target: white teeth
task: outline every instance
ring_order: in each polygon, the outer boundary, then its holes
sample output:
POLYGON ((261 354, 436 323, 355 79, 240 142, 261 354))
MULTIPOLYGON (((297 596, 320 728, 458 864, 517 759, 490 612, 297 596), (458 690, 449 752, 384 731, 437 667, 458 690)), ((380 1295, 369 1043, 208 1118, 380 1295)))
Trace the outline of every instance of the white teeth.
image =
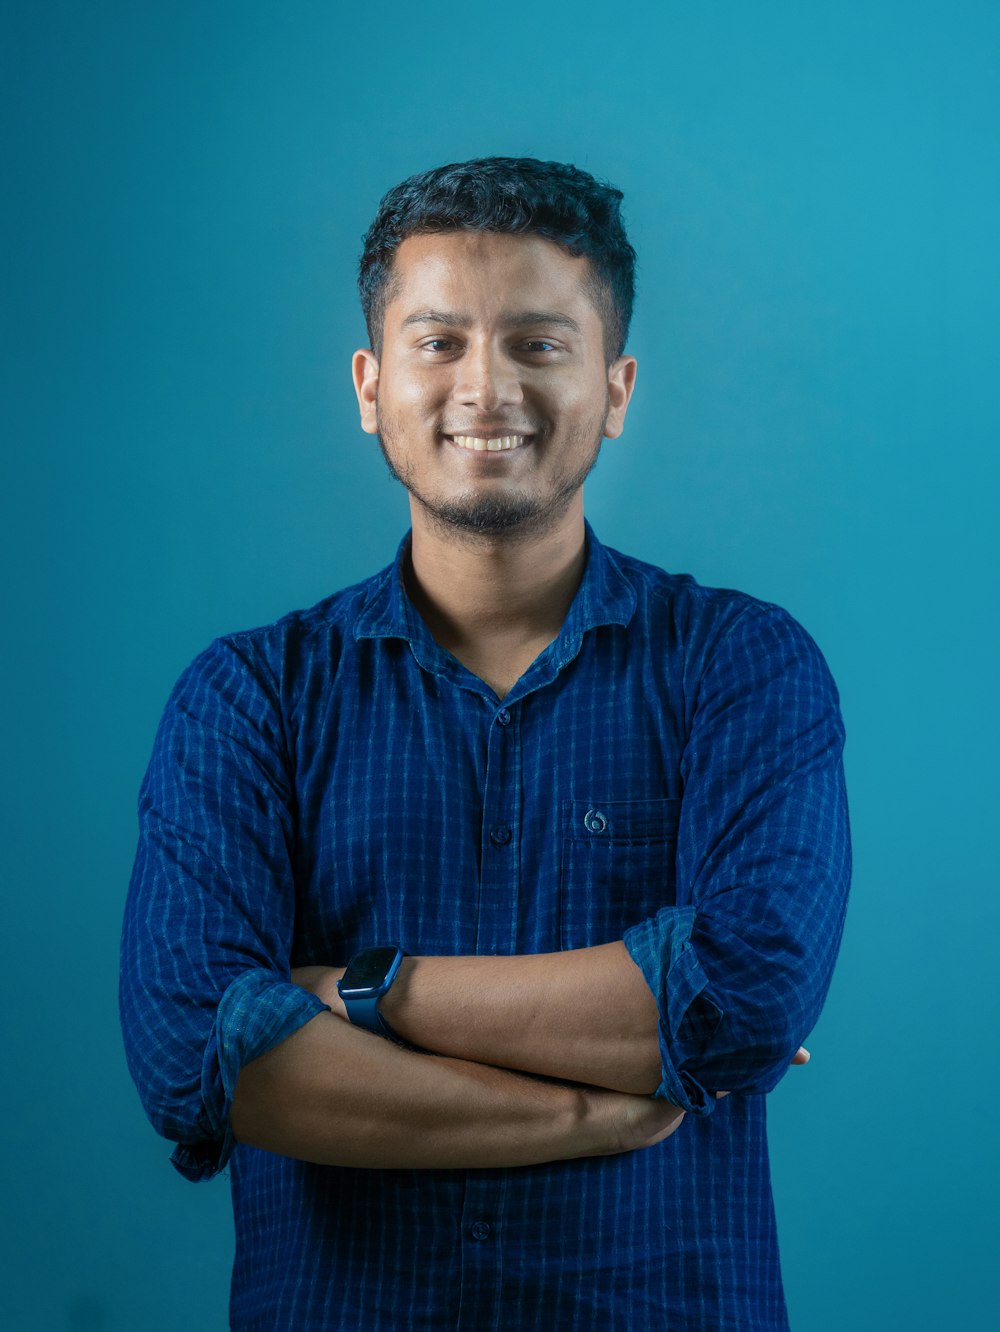
POLYGON ((525 442, 526 437, 517 435, 487 439, 479 437, 455 436, 451 437, 457 446, 475 451, 507 451, 522 446, 525 442))

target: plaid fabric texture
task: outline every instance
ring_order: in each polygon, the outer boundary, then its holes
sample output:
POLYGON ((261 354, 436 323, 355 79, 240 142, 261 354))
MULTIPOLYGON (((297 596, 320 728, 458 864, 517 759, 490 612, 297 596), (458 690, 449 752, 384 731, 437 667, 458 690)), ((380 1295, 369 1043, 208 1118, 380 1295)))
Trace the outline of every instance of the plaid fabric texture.
POLYGON ((816 644, 786 611, 738 592, 705 587, 604 548, 588 526, 588 568, 560 634, 502 700, 433 641, 402 587, 407 540, 383 573, 271 626, 218 640, 185 671, 168 701, 140 798, 140 838, 122 934, 121 1010, 128 1062, 153 1126, 177 1145, 173 1163, 192 1180, 230 1168, 237 1241, 230 1316, 236 1330, 552 1329, 561 1332, 787 1328, 768 1167, 764 1100, 819 1017, 844 925, 850 858, 838 693, 816 644), (661 1095, 690 1111, 675 1135, 648 1151, 523 1168, 461 1171, 362 1170, 311 1165, 234 1143, 227 1117, 239 1068, 288 1036, 323 1007, 288 979, 292 966, 344 963, 357 948, 396 940, 411 954, 537 953, 624 939, 660 1005, 661 1095))

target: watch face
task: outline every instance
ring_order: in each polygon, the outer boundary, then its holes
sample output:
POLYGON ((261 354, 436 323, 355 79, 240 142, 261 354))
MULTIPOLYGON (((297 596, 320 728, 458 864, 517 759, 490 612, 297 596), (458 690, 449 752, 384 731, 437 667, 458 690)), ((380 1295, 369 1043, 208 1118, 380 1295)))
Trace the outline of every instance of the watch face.
POLYGON ((388 978, 398 954, 398 949, 394 946, 368 948, 352 957, 339 987, 341 994, 355 992, 363 993, 380 989, 388 978))

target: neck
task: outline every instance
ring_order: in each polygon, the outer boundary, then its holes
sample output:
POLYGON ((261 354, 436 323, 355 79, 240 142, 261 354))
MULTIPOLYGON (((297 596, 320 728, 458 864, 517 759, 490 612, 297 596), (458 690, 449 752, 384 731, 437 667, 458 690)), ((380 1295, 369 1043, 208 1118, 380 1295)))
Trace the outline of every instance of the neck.
POLYGON ((550 530, 521 536, 450 533, 431 523, 415 506, 407 584, 410 596, 437 642, 496 687, 498 682, 508 688, 535 656, 557 636, 581 580, 586 557, 582 502, 575 504, 550 530))

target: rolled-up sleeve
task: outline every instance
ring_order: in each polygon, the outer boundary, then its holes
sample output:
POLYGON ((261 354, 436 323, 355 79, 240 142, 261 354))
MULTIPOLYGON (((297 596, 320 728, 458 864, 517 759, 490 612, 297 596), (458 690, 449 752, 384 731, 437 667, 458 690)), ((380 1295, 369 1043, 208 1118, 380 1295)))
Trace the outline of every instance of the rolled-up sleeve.
POLYGON ((177 1146, 171 1160, 181 1173, 192 1180, 208 1179, 223 1168, 234 1147, 229 1115, 238 1074, 245 1063, 268 1051, 326 1008, 319 999, 289 981, 295 898, 291 861, 293 838, 290 777, 275 684, 237 640, 219 640, 187 669, 172 693, 160 725, 139 801, 139 843, 126 905, 121 945, 120 1010, 128 1066, 153 1127, 177 1146))
POLYGON ((682 765, 683 791, 677 849, 677 902, 625 932, 625 944, 658 1002, 662 1079, 655 1094, 701 1116, 712 1112, 717 1090, 761 1094, 773 1089, 818 1018, 829 987, 843 930, 851 868, 847 804, 842 763, 844 732, 836 687, 820 651, 805 630, 781 608, 755 603, 744 610, 715 645, 692 689, 693 705, 682 765))

